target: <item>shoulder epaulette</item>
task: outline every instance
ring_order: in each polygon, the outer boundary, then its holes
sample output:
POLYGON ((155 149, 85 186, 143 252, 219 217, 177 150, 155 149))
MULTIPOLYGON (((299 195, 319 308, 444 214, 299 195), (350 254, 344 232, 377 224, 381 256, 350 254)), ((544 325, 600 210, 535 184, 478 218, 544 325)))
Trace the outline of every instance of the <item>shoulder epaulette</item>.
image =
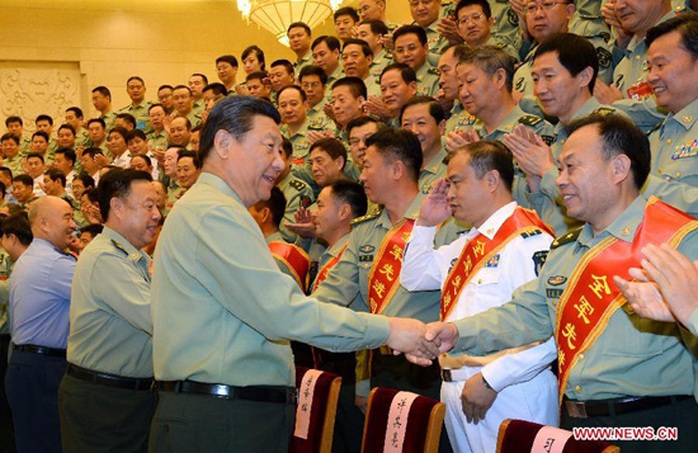
POLYGON ((580 234, 583 227, 579 227, 555 239, 550 246, 550 250, 555 249, 563 245, 576 241, 580 234))
POLYGON ((289 186, 297 190, 297 191, 301 191, 304 189, 305 183, 302 181, 298 179, 294 179, 289 182, 289 186))
POLYGON ((117 241, 113 239, 111 241, 114 247, 118 250, 124 253, 124 255, 128 256, 129 254, 122 244, 117 241))
POLYGON ((604 116, 616 112, 616 109, 609 107, 601 107, 593 111, 593 113, 598 114, 604 116))
POLYGON ((377 218, 382 213, 382 209, 377 209, 365 215, 354 219, 350 222, 352 226, 354 226, 367 221, 377 218))
POLYGON ((531 115, 525 115, 521 117, 520 117, 518 121, 520 123, 529 126, 534 126, 543 121, 543 119, 539 117, 531 115))
POLYGON ((324 129, 323 124, 323 119, 321 118, 313 118, 308 124, 308 129, 319 130, 320 130, 324 129))
POLYGON ((439 75, 439 70, 436 68, 432 67, 427 70, 427 73, 434 75, 439 75))

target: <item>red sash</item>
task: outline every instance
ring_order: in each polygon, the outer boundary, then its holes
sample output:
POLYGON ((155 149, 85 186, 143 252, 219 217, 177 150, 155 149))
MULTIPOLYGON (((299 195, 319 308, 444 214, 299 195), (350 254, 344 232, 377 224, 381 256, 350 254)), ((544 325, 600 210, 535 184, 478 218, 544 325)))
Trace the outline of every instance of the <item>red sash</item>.
POLYGON ((474 275, 499 252, 506 244, 519 235, 541 230, 553 236, 552 229, 541 220, 534 211, 518 207, 505 221, 491 240, 481 233, 469 241, 463 249, 456 263, 452 268, 447 277, 441 295, 441 320, 445 320, 457 302, 462 291, 474 275))
POLYGON ((326 279, 329 272, 339 261, 341 258, 348 245, 348 243, 343 246, 339 252, 336 257, 332 257, 320 270, 317 275, 313 285, 312 291, 314 292, 322 282, 326 279))
POLYGON ((285 264, 292 274, 301 289, 305 294, 308 284, 308 273, 310 266, 310 258, 302 249, 292 244, 281 241, 271 241, 268 246, 274 258, 285 264))
POLYGON ((651 197, 645 209, 643 220, 638 229, 632 242, 621 241, 612 236, 597 244, 584 254, 570 277, 568 285, 560 298, 556 313, 555 335, 558 349, 559 377, 559 395, 561 404, 570 370, 575 366, 580 355, 590 349, 603 332, 615 311, 627 302, 613 281, 612 275, 619 275, 626 279, 630 279, 628 272, 629 267, 639 267, 642 259, 641 249, 647 244, 660 244, 666 242, 672 247, 677 247, 686 235, 698 227, 698 222, 686 214, 660 201, 656 197, 651 197))
POLYGON ((405 246, 410 236, 414 223, 414 219, 403 219, 387 233, 382 242, 381 247, 374 261, 368 277, 368 292, 370 313, 380 314, 388 304, 399 287, 399 278, 405 246))

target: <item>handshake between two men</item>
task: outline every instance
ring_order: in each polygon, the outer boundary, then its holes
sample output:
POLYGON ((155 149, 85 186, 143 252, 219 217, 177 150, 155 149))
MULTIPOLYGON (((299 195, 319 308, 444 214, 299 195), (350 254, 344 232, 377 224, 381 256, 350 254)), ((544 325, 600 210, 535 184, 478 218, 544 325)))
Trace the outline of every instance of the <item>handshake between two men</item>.
POLYGON ((441 354, 447 352, 452 349, 458 339, 459 335, 457 328, 452 323, 436 322, 425 324, 418 320, 413 319, 389 317, 390 327, 390 333, 386 343, 393 351, 396 356, 404 352, 407 360, 414 364, 427 367, 441 354))

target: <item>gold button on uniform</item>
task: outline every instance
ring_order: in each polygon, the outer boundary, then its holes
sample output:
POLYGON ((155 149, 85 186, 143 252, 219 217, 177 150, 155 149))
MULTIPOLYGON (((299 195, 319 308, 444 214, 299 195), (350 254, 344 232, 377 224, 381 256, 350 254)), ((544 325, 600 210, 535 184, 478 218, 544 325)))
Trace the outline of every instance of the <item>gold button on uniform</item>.
POLYGON ((686 115, 682 117, 683 122, 688 123, 692 121, 692 116, 688 115, 686 115))
POLYGON ((676 172, 676 178, 679 179, 681 175, 681 174, 680 172, 676 172))
POLYGON ((576 385, 578 386, 575 386, 574 391, 577 393, 581 393, 582 391, 582 387, 580 385, 576 385))
POLYGON ((672 140, 671 139, 667 139, 666 142, 667 144, 671 144, 672 142, 672 140))
POLYGON ((621 232, 622 235, 626 236, 630 234, 631 230, 632 229, 628 226, 625 226, 621 232))
POLYGON ((584 354, 579 354, 578 359, 580 360, 584 360, 585 357, 584 354))

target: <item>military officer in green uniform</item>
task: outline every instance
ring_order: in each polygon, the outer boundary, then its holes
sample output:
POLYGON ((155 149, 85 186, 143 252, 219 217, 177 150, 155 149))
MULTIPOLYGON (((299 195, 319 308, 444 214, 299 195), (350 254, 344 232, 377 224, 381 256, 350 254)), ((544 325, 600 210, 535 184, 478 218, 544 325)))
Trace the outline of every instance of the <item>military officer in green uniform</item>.
POLYGON ((418 89, 418 94, 426 96, 436 97, 439 89, 439 79, 438 70, 427 61, 428 50, 427 43, 427 36, 423 29, 416 25, 409 25, 398 28, 393 34, 394 58, 397 63, 402 63, 411 67, 416 73, 418 89))
POLYGON ((14 176, 23 173, 22 164, 22 158, 20 154, 20 139, 16 136, 9 132, 0 137, 0 143, 2 146, 2 153, 4 157, 3 161, 3 165, 11 169, 14 176))
POLYGON ((148 450, 148 436, 157 398, 153 385, 151 296, 150 257, 140 249, 153 242, 160 217, 156 195, 151 176, 145 171, 114 169, 101 178, 99 186, 99 207, 105 222, 103 231, 83 250, 74 276, 70 312, 70 331, 68 339, 67 370, 59 388, 62 445, 65 451, 104 451, 116 448, 135 452, 148 450))
POLYGON ((294 424, 296 390, 291 351, 287 340, 296 340, 338 352, 377 347, 384 343, 397 351, 414 352, 421 350, 434 359, 435 345, 423 341, 424 327, 419 321, 375 316, 321 303, 302 294, 294 281, 278 271, 259 229, 246 208, 269 196, 274 181, 284 166, 278 154, 281 138, 277 128, 280 116, 269 103, 255 98, 238 96, 224 99, 213 108, 203 132, 200 154, 203 162, 203 171, 197 182, 170 213, 159 238, 152 283, 153 361, 155 376, 159 383, 159 399, 151 430, 150 451, 250 451, 287 452, 294 424))
POLYGON ((289 25, 287 31, 287 36, 290 48, 296 55, 296 60, 293 64, 293 69, 296 74, 305 66, 313 64, 313 55, 311 50, 312 36, 311 30, 309 26, 302 22, 294 22, 289 25))
POLYGON ((698 90, 695 86, 695 73, 692 63, 698 55, 698 48, 692 45, 693 40, 698 38, 698 22, 694 15, 684 15, 670 20, 650 29, 645 40, 649 47, 648 58, 651 68, 646 79, 650 87, 654 91, 657 105, 669 112, 666 118, 650 135, 650 144, 652 152, 652 173, 669 181, 679 181, 698 188, 698 90))
POLYGON ((454 5, 450 1, 446 2, 441 2, 438 0, 410 0, 409 4, 411 15, 414 21, 413 24, 422 28, 426 34, 426 44, 428 48, 428 60, 431 66, 437 66, 440 55, 448 44, 448 40, 437 31, 437 26, 441 18, 450 16, 454 5))
POLYGON ((389 30, 385 23, 379 20, 363 20, 357 27, 357 34, 358 38, 366 42, 371 50, 373 57, 370 66, 370 72, 372 77, 379 78, 384 68, 393 62, 392 54, 383 46, 383 38, 389 34, 389 30))
POLYGON ((284 162, 285 167, 278 177, 276 184, 285 196, 286 202, 286 206, 282 222, 280 228, 280 233, 286 242, 296 242, 299 236, 290 231, 285 225, 285 223, 295 223, 295 214, 299 208, 309 208, 313 203, 315 198, 312 187, 302 180, 296 177, 291 171, 293 166, 292 160, 293 146, 287 138, 284 138, 281 149, 281 157, 284 162))
POLYGON ((146 87, 142 78, 138 76, 131 76, 127 81, 126 90, 131 102, 130 104, 120 109, 117 113, 130 113, 136 120, 136 128, 140 129, 146 133, 149 133, 152 128, 149 122, 149 108, 152 104, 148 101, 145 100, 146 87))
POLYGON ((164 122, 166 117, 166 112, 161 104, 152 104, 149 109, 149 120, 152 127, 151 133, 147 135, 148 143, 151 150, 166 150, 168 142, 167 133, 165 130, 164 122))
MULTIPOLYGON (((552 126, 540 117, 525 113, 512 97, 513 62, 503 49, 492 47, 483 47, 474 50, 461 60, 457 67, 458 78, 462 84, 459 97, 466 110, 477 119, 472 132, 450 134, 447 139, 447 149, 452 150, 470 141, 479 139, 493 141, 501 141, 505 135, 510 133, 519 125, 525 126, 543 138, 549 146, 554 139, 552 126)), ((527 191, 525 177, 517 163, 512 193, 515 199, 521 206, 530 208, 531 204, 526 195, 527 191)))
POLYGON ((487 0, 469 0, 459 2, 455 8, 454 12, 456 19, 456 24, 458 33, 465 43, 472 48, 488 45, 498 46, 506 51, 507 53, 518 61, 520 58, 518 48, 511 45, 508 41, 497 38, 492 34, 494 21, 490 5, 487 0))
MULTIPOLYGON (((440 337, 444 351, 455 343, 452 352, 481 355, 555 336, 558 349, 560 393, 562 408, 561 425, 565 429, 576 427, 625 426, 676 427, 680 434, 672 449, 691 451, 698 447, 698 434, 693 428, 698 422, 698 406, 694 398, 695 386, 696 338, 675 324, 659 323, 641 318, 626 305, 612 279, 613 275, 627 276, 627 268, 638 266, 643 257, 638 250, 651 240, 669 241, 692 260, 698 258, 697 224, 690 217, 653 199, 649 201, 638 192, 648 176, 650 160, 649 144, 643 133, 629 120, 619 115, 591 115, 570 125, 570 136, 560 156, 561 171, 558 182, 569 215, 587 222, 584 226, 555 240, 538 279, 517 289, 511 302, 478 315, 465 318, 454 323, 434 325, 426 338, 440 337), (620 261, 610 257, 619 252, 620 261)), ((620 442, 621 450, 631 452, 666 451, 667 442, 649 442, 643 439, 635 442, 620 442)))
POLYGON ((506 0, 495 0, 490 3, 492 14, 494 21, 492 29, 492 35, 499 40, 507 43, 516 49, 520 49, 523 44, 523 39, 520 27, 520 20, 519 16, 511 7, 510 1, 506 0))

